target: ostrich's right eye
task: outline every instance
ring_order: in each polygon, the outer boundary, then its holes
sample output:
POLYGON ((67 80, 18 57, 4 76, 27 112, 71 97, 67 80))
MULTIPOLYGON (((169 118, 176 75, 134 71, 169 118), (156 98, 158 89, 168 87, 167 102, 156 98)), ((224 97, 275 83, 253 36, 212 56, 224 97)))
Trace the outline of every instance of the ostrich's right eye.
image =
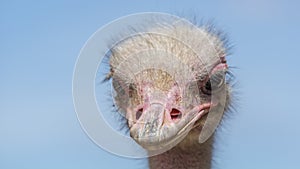
POLYGON ((203 88, 203 92, 206 94, 211 94, 212 86, 211 88, 211 83, 210 78, 205 84, 203 88))
POLYGON ((206 82, 201 88, 201 91, 206 94, 209 95, 213 92, 211 91, 214 90, 214 92, 217 92, 219 88, 220 89, 225 83, 225 74, 227 74, 223 71, 217 71, 216 73, 212 74, 208 80, 206 82))
POLYGON ((201 91, 205 94, 210 95, 212 90, 211 82, 210 79, 208 79, 205 84, 201 87, 201 91))

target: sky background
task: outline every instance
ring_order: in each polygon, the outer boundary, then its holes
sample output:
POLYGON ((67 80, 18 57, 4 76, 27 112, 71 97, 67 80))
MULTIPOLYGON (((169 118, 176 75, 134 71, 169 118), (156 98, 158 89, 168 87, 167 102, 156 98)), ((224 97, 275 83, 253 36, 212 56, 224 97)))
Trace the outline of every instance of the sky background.
POLYGON ((238 81, 238 95, 237 112, 232 114, 219 131, 215 154, 215 168, 224 169, 298 169, 300 165, 300 122, 299 99, 300 73, 299 64, 300 14, 299 9, 300 1, 268 0, 251 0, 205 1, 191 0, 183 1, 165 0, 147 1, 135 0, 121 1, 111 0, 106 2, 96 1, 87 2, 81 1, 11 1, 0 1, 0 75, 1 79, 0 88, 0 169, 68 169, 133 168, 145 168, 147 163, 144 159, 139 160, 120 157, 111 154, 101 149, 90 140, 81 128, 75 113, 72 98, 72 76, 77 57, 81 49, 87 40, 97 29, 111 21, 126 15, 139 12, 165 12, 173 14, 184 13, 197 15, 199 18, 214 19, 218 27, 227 32, 231 41, 234 45, 233 53, 228 60, 229 64, 237 67, 234 71, 238 81))

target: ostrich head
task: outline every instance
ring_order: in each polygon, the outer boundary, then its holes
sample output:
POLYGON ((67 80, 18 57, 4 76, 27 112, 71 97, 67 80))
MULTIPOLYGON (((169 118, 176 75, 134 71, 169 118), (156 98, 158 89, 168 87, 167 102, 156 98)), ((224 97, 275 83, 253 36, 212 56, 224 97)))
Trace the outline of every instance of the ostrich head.
POLYGON ((127 38, 118 43, 112 48, 110 60, 111 72, 112 81, 115 93, 115 103, 126 118, 131 137, 140 145, 150 152, 161 152, 169 149, 180 143, 183 139, 188 137, 189 142, 197 142, 206 120, 212 109, 216 107, 224 107, 217 113, 222 115, 228 104, 230 90, 225 77, 228 68, 225 57, 226 55, 226 45, 223 38, 211 28, 180 24, 169 26, 154 26, 144 33, 138 33, 127 38))

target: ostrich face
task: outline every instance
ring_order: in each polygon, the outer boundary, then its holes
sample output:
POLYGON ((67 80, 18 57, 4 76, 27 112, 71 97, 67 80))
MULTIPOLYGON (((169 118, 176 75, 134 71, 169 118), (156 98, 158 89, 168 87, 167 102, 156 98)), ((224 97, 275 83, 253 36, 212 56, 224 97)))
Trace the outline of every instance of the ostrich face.
MULTIPOLYGON (((127 119, 131 137, 139 144, 149 151, 154 151, 167 150, 173 147, 183 140, 191 130, 198 131, 198 139, 200 132, 206 133, 204 122, 212 119, 205 117, 210 117, 212 108, 224 107, 217 112, 222 115, 227 105, 229 96, 228 87, 225 81, 225 75, 228 67, 225 60, 226 50, 224 43, 219 36, 205 29, 200 29, 183 24, 174 26, 167 27, 151 28, 155 31, 132 36, 118 43, 112 50, 110 62, 113 86, 115 91, 115 101, 117 106, 127 119), (219 95, 216 93, 224 93, 219 95)), ((194 133, 193 136, 197 137, 194 133)))
POLYGON ((171 148, 177 144, 187 135, 189 131, 193 129, 200 132, 211 107, 218 104, 218 102, 212 102, 211 97, 213 92, 219 92, 218 89, 225 86, 226 88, 225 77, 225 73, 227 69, 227 65, 224 60, 213 65, 211 69, 201 73, 202 78, 196 77, 192 80, 182 84, 177 83, 174 76, 162 70, 154 69, 147 69, 135 75, 135 80, 129 85, 128 90, 129 101, 126 107, 125 113, 130 131, 131 137, 139 144, 149 151, 154 150, 171 148))

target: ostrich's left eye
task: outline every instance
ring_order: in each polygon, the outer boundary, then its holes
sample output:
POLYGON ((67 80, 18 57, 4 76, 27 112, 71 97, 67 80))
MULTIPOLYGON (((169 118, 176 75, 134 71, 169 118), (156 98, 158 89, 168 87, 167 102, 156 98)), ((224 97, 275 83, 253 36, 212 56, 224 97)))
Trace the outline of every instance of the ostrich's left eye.
POLYGON ((201 91, 206 94, 210 95, 213 92, 217 92, 219 88, 220 89, 225 83, 225 74, 227 74, 223 71, 218 71, 216 72, 211 75, 210 76, 203 86, 201 87, 201 91))

